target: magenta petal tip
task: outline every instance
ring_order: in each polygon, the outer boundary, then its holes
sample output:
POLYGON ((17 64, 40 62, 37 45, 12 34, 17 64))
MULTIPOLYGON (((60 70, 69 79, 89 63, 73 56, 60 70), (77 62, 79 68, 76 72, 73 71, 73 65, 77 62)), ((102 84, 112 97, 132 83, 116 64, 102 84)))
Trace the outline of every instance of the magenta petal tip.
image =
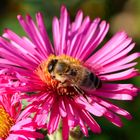
POLYGON ((41 12, 37 12, 36 15, 37 17, 41 17, 42 19, 43 15, 41 12))
POLYGON ((18 15, 17 18, 19 20, 23 20, 23 19, 22 15, 18 15))

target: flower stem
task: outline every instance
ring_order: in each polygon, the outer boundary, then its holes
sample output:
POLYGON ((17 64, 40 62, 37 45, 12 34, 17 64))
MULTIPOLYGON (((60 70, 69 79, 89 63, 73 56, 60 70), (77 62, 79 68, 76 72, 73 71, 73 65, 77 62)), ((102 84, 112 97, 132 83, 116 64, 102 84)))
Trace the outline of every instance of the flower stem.
MULTIPOLYGON (((69 140, 82 140, 83 136, 82 132, 81 132, 79 127, 76 127, 71 130, 70 131, 69 140)), ((62 135, 62 127, 60 124, 59 127, 57 130, 58 131, 54 131, 56 132, 50 135, 48 135, 49 140, 63 140, 62 135)))
POLYGON ((50 135, 48 135, 49 140, 63 140, 62 136, 62 132, 59 128, 56 132, 50 135))

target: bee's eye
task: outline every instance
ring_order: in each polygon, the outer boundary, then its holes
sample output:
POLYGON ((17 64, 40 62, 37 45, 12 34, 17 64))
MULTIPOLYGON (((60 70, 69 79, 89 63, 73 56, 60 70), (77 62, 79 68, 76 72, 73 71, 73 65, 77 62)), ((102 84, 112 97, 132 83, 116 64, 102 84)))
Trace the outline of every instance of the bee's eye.
POLYGON ((58 60, 54 59, 50 61, 50 64, 49 62, 47 69, 48 67, 48 71, 49 73, 52 72, 58 60))

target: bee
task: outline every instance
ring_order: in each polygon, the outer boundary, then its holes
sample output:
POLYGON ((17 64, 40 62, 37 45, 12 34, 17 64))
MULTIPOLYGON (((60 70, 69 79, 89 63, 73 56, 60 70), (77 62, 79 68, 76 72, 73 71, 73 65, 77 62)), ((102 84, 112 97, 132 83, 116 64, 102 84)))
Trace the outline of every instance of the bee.
POLYGON ((51 76, 53 78, 57 80, 64 86, 73 86, 78 92, 83 94, 83 90, 94 90, 100 88, 102 84, 101 80, 99 79, 97 75, 96 75, 87 68, 81 64, 71 63, 71 61, 67 59, 60 59, 56 57, 56 58, 51 59, 47 66, 47 69, 51 76))

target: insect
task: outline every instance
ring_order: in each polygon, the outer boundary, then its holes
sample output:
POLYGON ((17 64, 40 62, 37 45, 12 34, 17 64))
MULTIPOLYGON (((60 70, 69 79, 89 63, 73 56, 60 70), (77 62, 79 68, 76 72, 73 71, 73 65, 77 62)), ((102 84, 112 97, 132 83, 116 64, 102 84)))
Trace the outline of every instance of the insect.
POLYGON ((83 94, 83 90, 91 90, 100 88, 102 84, 101 80, 93 73, 81 64, 73 63, 68 59, 64 59, 54 58, 55 59, 51 59, 47 67, 48 71, 53 78, 59 81, 60 81, 63 86, 72 86, 74 87, 76 91, 83 94))

